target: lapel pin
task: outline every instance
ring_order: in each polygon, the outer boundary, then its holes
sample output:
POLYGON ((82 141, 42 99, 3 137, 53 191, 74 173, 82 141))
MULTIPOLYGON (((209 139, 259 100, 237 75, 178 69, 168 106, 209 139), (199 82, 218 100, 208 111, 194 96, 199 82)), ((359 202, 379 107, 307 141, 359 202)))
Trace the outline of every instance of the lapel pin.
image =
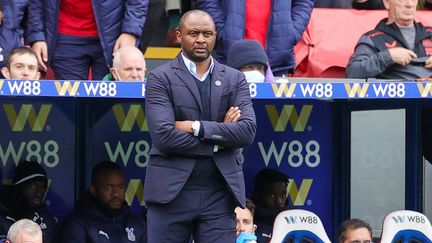
POLYGON ((215 83, 216 86, 221 86, 222 84, 220 80, 216 80, 215 83))

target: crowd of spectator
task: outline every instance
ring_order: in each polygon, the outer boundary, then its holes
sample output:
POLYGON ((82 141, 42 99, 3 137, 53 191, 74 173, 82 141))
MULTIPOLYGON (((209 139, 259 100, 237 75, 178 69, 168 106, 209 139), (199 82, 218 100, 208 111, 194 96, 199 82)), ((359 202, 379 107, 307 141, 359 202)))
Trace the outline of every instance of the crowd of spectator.
MULTIPOLYGON (((351 78, 363 78, 406 79, 427 78, 431 76, 430 42, 432 38, 428 27, 414 21, 415 11, 419 9, 431 9, 432 0, 421 0, 405 1, 399 6, 388 0, 319 0, 315 1, 301 0, 286 1, 272 0, 261 1, 181 0, 107 1, 103 3, 85 1, 75 4, 70 0, 45 1, 37 0, 0 0, 0 68, 5 66, 5 59, 15 47, 27 46, 32 48, 37 57, 42 77, 49 68, 53 70, 55 79, 70 80, 123 80, 117 73, 106 75, 120 70, 113 67, 114 52, 121 47, 136 46, 144 53, 149 45, 166 46, 180 46, 176 38, 180 16, 190 8, 199 8, 209 13, 215 21, 217 33, 217 43, 214 55, 218 60, 231 66, 239 69, 238 64, 249 59, 237 54, 246 50, 251 51, 264 52, 266 56, 255 57, 261 62, 266 58, 264 78, 255 70, 247 70, 245 74, 250 82, 275 82, 274 76, 288 76, 294 73, 295 68, 293 48, 307 27, 313 7, 330 8, 379 9, 387 9, 389 13, 388 19, 382 20, 374 30, 363 35, 360 39, 353 56, 347 66, 346 77, 351 78), (262 46, 240 41, 244 39, 257 41, 262 46), (397 12, 410 11, 411 16, 400 16, 397 12), (399 20, 408 17, 409 26, 399 20), (397 42, 397 46, 391 46, 393 39, 397 42)), ((143 78, 127 77, 124 79, 139 80, 143 78)), ((29 79, 37 79, 34 75, 29 79)), ((2 77, 7 78, 2 71, 2 77)))

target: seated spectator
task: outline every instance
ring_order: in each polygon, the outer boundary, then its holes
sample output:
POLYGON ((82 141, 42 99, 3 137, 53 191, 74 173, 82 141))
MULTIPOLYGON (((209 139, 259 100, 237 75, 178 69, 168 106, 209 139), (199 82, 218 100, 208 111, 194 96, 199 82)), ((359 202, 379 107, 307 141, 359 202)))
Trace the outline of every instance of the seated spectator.
POLYGON ((272 73, 271 69, 268 63, 268 59, 266 54, 262 46, 258 41, 254 40, 239 40, 234 43, 230 48, 227 54, 227 65, 240 71, 244 73, 247 81, 251 83, 274 82, 275 80, 272 73))
POLYGON ((2 75, 7 79, 28 80, 38 80, 40 76, 40 72, 38 70, 38 63, 36 55, 30 48, 24 47, 19 47, 12 50, 9 54, 5 61, 5 66, 1 70, 2 75))
POLYGON ((287 194, 288 176, 281 172, 275 169, 263 169, 255 176, 255 185, 253 193, 253 200, 256 205, 254 216, 254 221, 257 226, 256 234, 258 239, 257 242, 268 242, 273 228, 273 223, 277 215, 282 211, 290 208, 287 205, 287 194))
POLYGON ((42 231, 44 243, 50 243, 54 241, 58 225, 57 219, 47 210, 44 201, 44 196, 47 190, 48 180, 46 172, 38 162, 32 162, 24 161, 19 163, 16 169, 11 186, 4 186, 0 194, 0 204, 2 205, 2 209, 0 221, 0 235, 1 235, 8 231, 10 226, 15 222, 21 219, 29 219, 34 221, 39 226, 42 231))
POLYGON ((253 218, 255 207, 254 203, 249 199, 246 199, 246 208, 242 208, 237 206, 235 209, 236 218, 237 222, 236 229, 237 229, 236 236, 237 238, 236 243, 256 242, 257 237, 256 237, 254 233, 256 228, 256 226, 254 223, 253 218))
POLYGON ((359 219, 351 219, 344 221, 340 226, 338 232, 337 239, 338 237, 338 243, 349 243, 353 242, 364 243, 372 243, 372 230, 370 225, 363 221, 359 219))
POLYGON ((109 161, 99 163, 93 168, 90 188, 78 201, 73 212, 67 218, 63 224, 61 229, 59 242, 66 243, 85 243, 108 242, 119 243, 126 242, 138 242, 143 243, 147 242, 146 226, 146 222, 144 218, 131 212, 125 201, 125 179, 123 170, 116 163, 109 161))
POLYGON ((145 74, 146 70, 146 65, 143 53, 137 48, 133 46, 126 46, 128 47, 123 47, 117 50, 114 54, 113 62, 113 66, 110 70, 110 74, 108 74, 102 79, 105 81, 144 81, 145 74))
POLYGON ((28 219, 22 219, 12 224, 8 232, 7 238, 9 239, 4 242, 11 243, 42 243, 42 232, 39 226, 34 222, 28 219))
POLYGON ((388 17, 380 21, 374 30, 368 32, 361 37, 355 48, 355 52, 350 59, 346 71, 347 78, 365 78, 396 79, 411 80, 432 77, 432 28, 423 26, 421 23, 415 21, 416 8, 418 0, 407 1, 393 0, 384 0, 383 3, 388 12, 388 17))

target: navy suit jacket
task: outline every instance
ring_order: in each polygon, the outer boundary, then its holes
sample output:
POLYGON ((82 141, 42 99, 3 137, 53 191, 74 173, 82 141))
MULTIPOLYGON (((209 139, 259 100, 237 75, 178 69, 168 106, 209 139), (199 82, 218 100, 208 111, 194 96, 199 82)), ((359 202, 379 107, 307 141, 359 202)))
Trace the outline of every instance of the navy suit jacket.
POLYGON ((241 148, 248 146, 253 142, 256 131, 256 121, 248 86, 244 76, 241 72, 221 64, 214 60, 214 67, 211 77, 211 121, 205 121, 200 119, 203 113, 202 103, 196 82, 186 67, 180 53, 174 60, 156 69, 149 74, 146 86, 145 108, 149 131, 152 141, 152 146, 149 156, 149 161, 146 171, 144 194, 147 202, 168 203, 176 197, 188 179, 195 164, 201 156, 211 156, 239 204, 245 207, 245 192, 244 177, 242 169, 243 159, 241 148), (204 134, 202 139, 175 128, 175 122, 184 120, 200 120, 204 134), (241 117, 238 122, 223 123, 225 114, 231 106, 238 106, 241 111, 241 117), (217 152, 213 152, 215 143, 224 147, 217 152))

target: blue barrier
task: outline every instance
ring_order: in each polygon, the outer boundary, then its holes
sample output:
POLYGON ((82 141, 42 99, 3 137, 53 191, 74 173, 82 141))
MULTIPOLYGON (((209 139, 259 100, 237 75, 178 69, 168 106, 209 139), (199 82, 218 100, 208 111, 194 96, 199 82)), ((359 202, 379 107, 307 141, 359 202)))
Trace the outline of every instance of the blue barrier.
MULTIPOLYGON (((255 99, 284 99, 288 98, 293 99, 350 99, 354 98, 367 99, 397 99, 428 98, 432 97, 432 83, 428 82, 361 82, 350 80, 345 80, 337 79, 324 82, 319 79, 306 79, 300 82, 274 83, 270 84, 266 83, 261 83, 257 84, 253 83, 249 84, 251 97, 255 99)), ((23 96, 46 97, 92 97, 99 98, 141 98, 145 97, 145 83, 139 82, 107 82, 85 81, 55 81, 49 80, 33 81, 11 80, 0 80, 0 96, 23 96)))

